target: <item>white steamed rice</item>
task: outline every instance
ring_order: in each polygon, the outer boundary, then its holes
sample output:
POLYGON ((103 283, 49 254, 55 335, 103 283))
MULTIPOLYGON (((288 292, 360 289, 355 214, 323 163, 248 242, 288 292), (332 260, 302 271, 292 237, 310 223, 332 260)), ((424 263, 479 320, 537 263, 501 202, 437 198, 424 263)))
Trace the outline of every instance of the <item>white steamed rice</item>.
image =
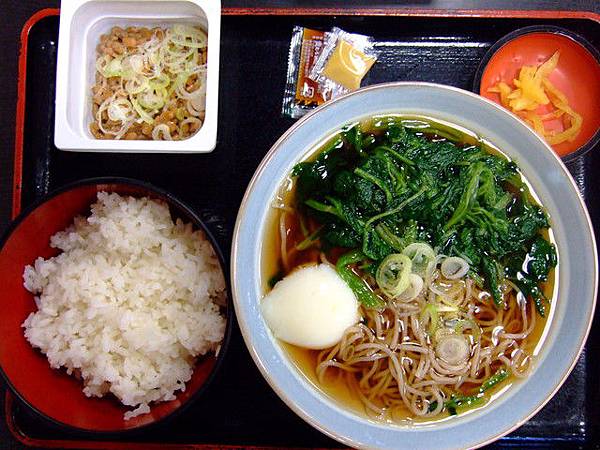
POLYGON ((221 269, 211 245, 200 231, 193 231, 191 224, 173 223, 167 205, 147 198, 132 198, 101 192, 92 206, 91 217, 77 217, 70 227, 52 236, 50 245, 63 251, 57 256, 46 260, 39 258, 24 270, 24 286, 35 295, 38 311, 29 315, 23 324, 27 341, 45 353, 52 368, 65 367, 68 373, 82 376, 85 395, 101 397, 110 391, 124 404, 135 409, 125 413, 125 420, 150 411, 148 403, 172 400, 176 391, 185 389, 185 383, 191 378, 195 357, 218 349, 223 338, 226 322, 218 307, 224 301, 225 283, 221 269))

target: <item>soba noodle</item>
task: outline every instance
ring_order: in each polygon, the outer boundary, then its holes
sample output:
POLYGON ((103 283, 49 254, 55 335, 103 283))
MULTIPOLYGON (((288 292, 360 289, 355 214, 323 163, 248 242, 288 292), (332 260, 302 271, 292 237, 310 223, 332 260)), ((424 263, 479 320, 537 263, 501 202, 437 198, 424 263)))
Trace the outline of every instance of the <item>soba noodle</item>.
MULTIPOLYGON (((442 414, 444 399, 461 390, 468 392, 479 386, 503 367, 517 378, 527 377, 532 368, 531 346, 522 345, 536 328, 536 317, 534 305, 525 301, 509 282, 503 286, 506 309, 497 309, 489 299, 489 294, 483 290, 469 277, 450 280, 442 276, 440 266, 445 258, 439 254, 436 261, 424 278, 424 286, 417 297, 408 301, 388 300, 383 310, 360 308, 361 322, 347 330, 341 342, 336 346, 318 352, 315 371, 318 382, 325 386, 338 376, 357 395, 369 416, 376 419, 392 421, 409 416, 433 418, 442 414), (463 323, 463 335, 469 340, 469 358, 457 365, 451 365, 436 355, 435 336, 430 336, 427 330, 430 318, 424 318, 421 313, 428 304, 438 306, 440 323, 463 323)), ((292 225, 297 214, 291 207, 279 208, 280 257, 286 272, 299 254, 296 245, 290 245, 287 237, 293 234, 292 225)), ((302 265, 314 263, 329 263, 324 252, 314 253, 314 261, 303 260, 302 265)), ((383 297, 376 284, 371 280, 374 291, 383 297)))

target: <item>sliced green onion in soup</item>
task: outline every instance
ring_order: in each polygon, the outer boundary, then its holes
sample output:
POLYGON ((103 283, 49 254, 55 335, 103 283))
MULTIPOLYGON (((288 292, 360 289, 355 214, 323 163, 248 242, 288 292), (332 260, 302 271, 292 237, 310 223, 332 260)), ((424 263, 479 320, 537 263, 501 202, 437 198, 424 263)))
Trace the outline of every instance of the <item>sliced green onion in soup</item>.
POLYGON ((463 364, 468 360, 470 353, 470 347, 468 342, 462 334, 444 334, 436 341, 435 350, 437 356, 448 364, 455 365, 463 364))
POLYGON ((468 262, 464 259, 459 257, 446 257, 442 262, 440 268, 442 275, 446 278, 450 280, 458 279, 462 278, 468 274, 470 266, 468 262))
POLYGON ((409 273, 409 285, 397 298, 402 301, 410 301, 416 298, 422 291, 424 286, 424 282, 422 278, 418 275, 414 273, 409 273))
POLYGON ((412 265, 411 261, 406 255, 400 254, 390 254, 382 261, 377 270, 376 275, 376 281, 381 290, 390 298, 395 298, 404 292, 410 286, 410 277, 412 265))
POLYGON ((471 329, 473 337, 477 340, 479 340, 481 335, 481 329, 473 320, 469 319, 462 319, 457 321, 454 327, 454 331, 458 334, 463 334, 464 329, 471 329))
POLYGON ((426 274, 428 265, 435 260, 436 256, 435 252, 429 244, 421 242, 416 242, 407 246, 401 253, 406 256, 411 260, 412 266, 412 271, 422 277, 426 274))
POLYGON ((428 330, 429 335, 433 337, 437 330, 439 325, 439 319, 438 308, 435 304, 429 303, 422 309, 419 318, 422 326, 427 326, 429 323, 428 330))

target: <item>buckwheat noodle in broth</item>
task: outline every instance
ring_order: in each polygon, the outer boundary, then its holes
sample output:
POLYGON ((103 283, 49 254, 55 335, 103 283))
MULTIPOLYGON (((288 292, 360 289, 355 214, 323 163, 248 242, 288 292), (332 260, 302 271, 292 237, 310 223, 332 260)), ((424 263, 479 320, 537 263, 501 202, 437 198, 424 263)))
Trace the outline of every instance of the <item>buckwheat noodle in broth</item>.
POLYGON ((390 422, 437 420, 485 405, 513 381, 529 376, 535 365, 535 355, 552 306, 557 258, 548 218, 515 164, 492 147, 461 129, 424 117, 382 116, 347 126, 316 150, 308 161, 299 164, 274 203, 263 256, 266 291, 299 268, 319 264, 332 265, 353 290, 359 301, 359 322, 347 328, 337 344, 323 349, 309 349, 282 343, 297 366, 313 383, 332 397, 371 418, 390 422))

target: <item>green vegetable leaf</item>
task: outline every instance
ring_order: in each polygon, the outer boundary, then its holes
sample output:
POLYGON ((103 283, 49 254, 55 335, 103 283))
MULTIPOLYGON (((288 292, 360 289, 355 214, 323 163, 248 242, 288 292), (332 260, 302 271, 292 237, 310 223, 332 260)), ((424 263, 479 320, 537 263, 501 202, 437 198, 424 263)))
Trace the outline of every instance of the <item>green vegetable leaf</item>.
POLYGON ((546 281, 551 268, 555 267, 557 263, 557 258, 554 246, 540 236, 538 236, 534 241, 528 254, 529 260, 527 264, 527 272, 534 281, 546 281))
MULTIPOLYGON (((484 405, 489 400, 488 396, 484 395, 486 391, 487 391, 498 385, 510 376, 510 370, 504 367, 502 367, 496 371, 496 373, 482 383, 477 392, 477 393, 470 395, 455 393, 451 395, 450 399, 444 402, 444 406, 450 415, 456 415, 460 412, 463 412, 473 407, 484 405)), ((435 401, 429 405, 428 411, 431 412, 435 410, 439 404, 435 401)))
MULTIPOLYGON (((548 301, 543 294, 541 286, 556 263, 556 249, 543 235, 541 231, 549 227, 548 215, 533 201, 515 163, 478 145, 458 145, 447 139, 457 139, 456 132, 444 129, 440 130, 425 122, 389 116, 376 118, 366 131, 358 123, 344 129, 314 160, 297 164, 292 173, 296 179, 296 206, 322 226, 318 238, 323 251, 338 247, 355 250, 362 255, 363 260, 356 270, 364 273, 366 267, 373 269, 391 253, 400 252, 412 242, 425 242, 443 254, 463 257, 470 265, 469 275, 484 289, 490 292, 496 305, 503 307, 503 297, 500 288, 505 278, 510 279, 527 298, 534 302, 539 313, 544 316, 548 301)), ((346 276, 348 280, 357 275, 350 269, 346 276)))
POLYGON ((336 266, 337 272, 353 291, 360 302, 367 308, 380 308, 385 305, 384 301, 374 293, 364 280, 357 275, 349 266, 364 261, 366 258, 362 252, 354 250, 341 256, 338 260, 336 266))
POLYGON ((499 270, 498 263, 492 259, 485 256, 482 260, 482 271, 484 275, 486 283, 490 290, 495 304, 499 308, 504 306, 503 297, 499 285, 503 277, 503 273, 499 270))
POLYGON ((499 368, 495 374, 482 383, 479 389, 479 392, 482 393, 496 386, 506 379, 510 376, 510 370, 504 367, 499 368))

